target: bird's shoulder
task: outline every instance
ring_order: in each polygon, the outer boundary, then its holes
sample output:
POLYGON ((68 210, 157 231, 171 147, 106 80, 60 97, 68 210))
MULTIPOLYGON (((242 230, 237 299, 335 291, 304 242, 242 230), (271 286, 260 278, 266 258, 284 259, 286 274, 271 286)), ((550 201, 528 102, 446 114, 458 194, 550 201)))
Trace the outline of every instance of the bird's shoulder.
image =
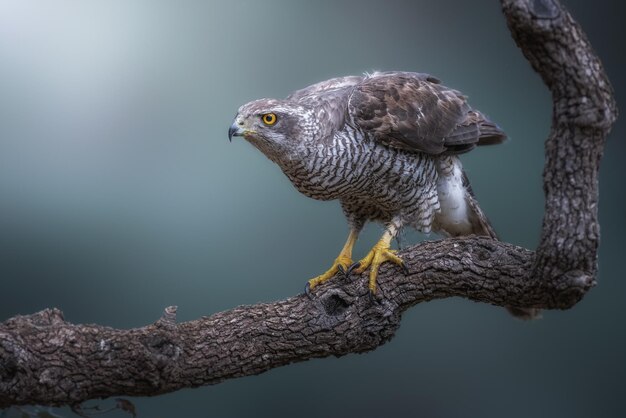
POLYGON ((294 101, 307 101, 314 100, 321 97, 331 97, 335 95, 343 95, 350 91, 355 86, 362 82, 365 76, 346 76, 342 77, 338 77, 319 82, 293 92, 285 100, 294 101))
POLYGON ((319 126, 319 132, 318 139, 323 141, 328 140, 333 137, 336 132, 340 131, 344 128, 346 120, 348 101, 352 91, 364 78, 363 76, 347 76, 334 78, 317 83, 291 93, 285 100, 305 107, 313 111, 317 122, 319 126))

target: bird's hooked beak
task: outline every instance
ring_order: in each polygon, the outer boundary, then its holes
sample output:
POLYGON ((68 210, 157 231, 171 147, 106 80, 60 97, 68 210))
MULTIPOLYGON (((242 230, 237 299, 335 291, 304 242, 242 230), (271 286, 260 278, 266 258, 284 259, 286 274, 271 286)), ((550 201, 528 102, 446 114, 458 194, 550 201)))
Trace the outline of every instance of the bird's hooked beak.
POLYGON ((232 137, 235 136, 243 136, 244 132, 242 128, 238 123, 236 118, 233 122, 228 131, 229 142, 230 140, 232 143, 232 137))

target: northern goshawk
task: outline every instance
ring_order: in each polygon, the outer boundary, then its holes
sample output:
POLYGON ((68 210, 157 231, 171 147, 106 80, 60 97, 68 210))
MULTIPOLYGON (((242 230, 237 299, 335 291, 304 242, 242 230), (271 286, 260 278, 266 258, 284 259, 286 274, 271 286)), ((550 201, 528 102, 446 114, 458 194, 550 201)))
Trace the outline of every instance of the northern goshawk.
POLYGON ((424 233, 434 231, 447 236, 483 235, 495 238, 495 233, 475 200, 458 156, 480 145, 501 143, 506 137, 503 131, 481 113, 471 108, 463 94, 442 85, 439 80, 427 74, 404 72, 378 72, 371 74, 330 79, 294 92, 285 99, 260 99, 241 106, 229 131, 229 137, 242 136, 278 165, 300 192, 315 199, 324 200, 338 199, 348 220, 350 231, 347 241, 331 267, 324 273, 308 281, 307 290, 333 277, 340 269, 347 272, 352 265, 359 274, 370 268, 369 287, 372 293, 376 293, 376 278, 380 264, 388 260, 403 267, 403 261, 389 245, 403 226, 411 226, 424 233), (357 263, 353 264, 352 249, 366 221, 377 221, 385 224, 385 232, 369 253, 357 263))

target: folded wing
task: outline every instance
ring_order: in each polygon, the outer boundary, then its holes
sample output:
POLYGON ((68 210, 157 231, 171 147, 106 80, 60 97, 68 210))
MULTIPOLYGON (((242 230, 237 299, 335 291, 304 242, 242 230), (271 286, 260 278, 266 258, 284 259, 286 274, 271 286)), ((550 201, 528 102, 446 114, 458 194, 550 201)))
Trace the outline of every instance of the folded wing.
POLYGON ((469 151, 478 145, 496 144, 505 140, 506 136, 502 130, 481 113, 470 108, 465 97, 459 92, 441 85, 439 80, 427 74, 413 73, 377 73, 365 78, 353 88, 348 104, 349 119, 354 126, 388 146, 433 154, 457 154, 469 151))

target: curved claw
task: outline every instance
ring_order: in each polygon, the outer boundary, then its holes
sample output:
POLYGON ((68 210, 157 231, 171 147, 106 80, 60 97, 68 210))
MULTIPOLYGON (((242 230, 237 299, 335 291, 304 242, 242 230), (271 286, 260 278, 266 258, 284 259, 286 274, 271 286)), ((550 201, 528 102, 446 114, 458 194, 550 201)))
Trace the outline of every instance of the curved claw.
POLYGON ((304 290, 304 292, 309 299, 312 300, 313 300, 313 297, 311 291, 310 283, 308 281, 305 285, 304 290))
POLYGON ((349 266, 349 267, 346 273, 347 277, 348 276, 352 273, 352 271, 359 268, 361 263, 360 262, 356 262, 349 266))
POLYGON ((370 302, 373 304, 374 303, 378 304, 380 301, 380 299, 378 295, 375 290, 373 290, 370 288, 368 293, 370 302))
POLYGON ((376 281, 379 268, 384 262, 390 261, 401 267, 406 274, 408 274, 408 270, 402 259, 396 255, 397 251, 389 248, 389 243, 381 240, 372 249, 363 259, 358 262, 359 266, 354 270, 358 274, 362 273, 366 270, 371 267, 369 281, 369 288, 371 293, 375 294, 377 289, 377 285, 376 281))
POLYGON ((361 274, 370 267, 374 259, 374 255, 376 251, 374 247, 365 257, 355 264, 358 265, 354 270, 356 274, 361 274))
POLYGON ((306 283, 310 293, 310 290, 332 278, 338 273, 345 275, 350 274, 346 271, 350 272, 348 266, 352 265, 352 260, 347 257, 340 255, 334 262, 330 269, 324 273, 312 279, 311 279, 306 283))

